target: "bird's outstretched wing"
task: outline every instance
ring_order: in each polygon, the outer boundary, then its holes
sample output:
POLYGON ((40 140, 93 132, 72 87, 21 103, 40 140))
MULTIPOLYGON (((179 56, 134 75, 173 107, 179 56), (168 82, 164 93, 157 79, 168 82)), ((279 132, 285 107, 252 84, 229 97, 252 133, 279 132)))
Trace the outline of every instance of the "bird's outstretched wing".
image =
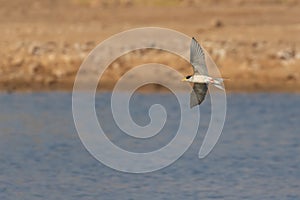
POLYGON ((208 88, 207 84, 205 83, 194 83, 193 90, 190 96, 190 108, 195 107, 193 106, 200 105, 202 103, 205 98, 208 88))
POLYGON ((199 44, 193 36, 190 47, 190 62, 192 65, 194 69, 194 72, 195 74, 208 75, 208 71, 206 65, 205 59, 205 55, 203 50, 201 46, 199 44))

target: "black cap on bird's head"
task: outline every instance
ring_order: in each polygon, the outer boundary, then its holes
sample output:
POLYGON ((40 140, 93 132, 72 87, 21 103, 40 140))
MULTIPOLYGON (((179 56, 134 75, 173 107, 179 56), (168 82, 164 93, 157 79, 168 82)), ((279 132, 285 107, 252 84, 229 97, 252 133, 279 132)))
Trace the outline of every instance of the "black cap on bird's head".
POLYGON ((188 81, 192 76, 193 75, 189 75, 187 76, 183 79, 181 80, 184 81, 188 81))

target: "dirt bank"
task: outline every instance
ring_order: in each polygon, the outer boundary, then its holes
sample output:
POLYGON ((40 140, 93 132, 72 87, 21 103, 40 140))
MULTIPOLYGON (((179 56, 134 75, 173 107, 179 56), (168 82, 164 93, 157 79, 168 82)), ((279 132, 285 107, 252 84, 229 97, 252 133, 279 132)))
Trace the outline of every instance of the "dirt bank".
MULTIPOLYGON (((136 27, 156 26, 174 29, 191 36, 195 36, 208 51, 220 69, 223 76, 230 79, 226 84, 226 88, 231 91, 277 91, 300 92, 300 1, 272 1, 262 0, 252 1, 232 0, 222 4, 212 0, 198 1, 101 1, 94 0, 44 1, 23 0, 7 1, 1 0, 0 17, 1 24, 0 41, 0 90, 4 91, 51 90, 71 90, 76 73, 82 61, 97 44, 113 34, 136 27)), ((157 62, 170 66, 186 75, 190 73, 189 65, 184 60, 166 52, 154 50, 150 51, 137 51, 124 56, 113 62, 106 72, 109 78, 103 78, 100 90, 111 90, 116 81, 129 69, 139 64, 157 62)), ((163 90, 158 86, 149 86, 147 90, 163 90)))

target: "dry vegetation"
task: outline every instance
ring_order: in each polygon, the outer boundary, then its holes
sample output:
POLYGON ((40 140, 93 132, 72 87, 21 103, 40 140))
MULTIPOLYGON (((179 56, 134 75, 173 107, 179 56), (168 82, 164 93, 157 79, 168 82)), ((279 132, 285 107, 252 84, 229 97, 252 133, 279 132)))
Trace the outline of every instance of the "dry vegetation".
MULTIPOLYGON (((251 1, 239 0, 222 1, 218 0, 177 0, 173 1, 153 0, 118 0, 111 1, 89 0, 67 0, 63 1, 53 0, 36 1, 32 0, 22 0, 8 1, 0 0, 0 22, 1 29, 0 36, 0 89, 4 91, 25 90, 68 90, 72 89, 74 78, 81 63, 90 51, 100 42, 113 34, 136 27, 156 26, 174 29, 191 36, 195 36, 210 53, 212 57, 220 68, 222 75, 231 79, 226 84, 226 88, 232 91, 287 91, 300 92, 300 2, 296 0, 255 0, 251 1)), ((122 57, 114 62, 107 71, 108 77, 103 79, 102 89, 111 89, 118 78, 133 66, 144 63, 157 62, 171 66, 184 74, 189 74, 190 70, 184 60, 165 52, 152 50, 140 52, 136 51, 122 57)))

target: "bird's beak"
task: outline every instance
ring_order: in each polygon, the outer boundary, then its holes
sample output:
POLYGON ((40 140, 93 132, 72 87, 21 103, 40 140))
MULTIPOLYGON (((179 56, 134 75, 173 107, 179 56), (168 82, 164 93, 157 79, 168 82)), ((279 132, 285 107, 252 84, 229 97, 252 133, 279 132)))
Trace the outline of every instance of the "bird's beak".
POLYGON ((185 82, 186 81, 188 80, 185 78, 184 77, 181 81, 185 82))

